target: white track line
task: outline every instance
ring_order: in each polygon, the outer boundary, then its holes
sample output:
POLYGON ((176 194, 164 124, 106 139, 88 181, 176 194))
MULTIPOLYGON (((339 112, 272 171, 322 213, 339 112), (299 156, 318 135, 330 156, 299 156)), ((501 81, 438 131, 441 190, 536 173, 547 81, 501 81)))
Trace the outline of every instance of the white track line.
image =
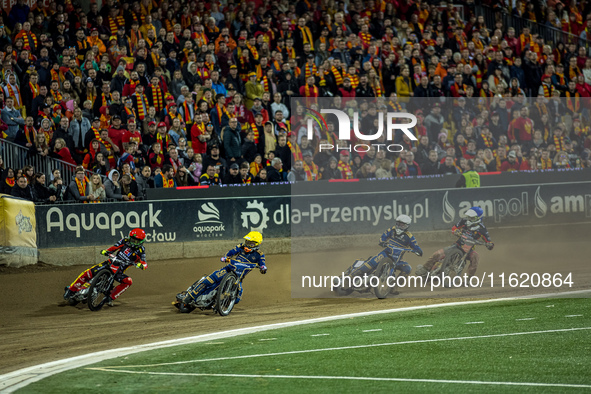
POLYGON ((490 385, 525 386, 550 387, 573 388, 591 388, 591 385, 573 384, 551 383, 521 382, 508 382, 447 380, 423 379, 392 378, 374 377, 329 376, 270 375, 230 374, 187 373, 163 372, 146 372, 127 370, 117 370, 105 368, 87 368, 91 370, 106 372, 113 372, 133 374, 161 375, 180 376, 217 377, 250 378, 290 379, 307 379, 334 380, 348 380, 371 381, 386 381, 405 382, 457 384, 490 385))
POLYGON ((542 334, 551 333, 580 331, 591 330, 591 327, 582 327, 578 328, 572 328, 538 331, 518 332, 499 334, 495 334, 476 336, 458 337, 405 341, 384 343, 361 345, 357 345, 338 347, 322 348, 271 353, 245 355, 203 359, 188 360, 164 363, 135 365, 113 366, 109 366, 104 368, 131 368, 150 367, 176 365, 207 362, 214 362, 228 360, 244 359, 287 355, 313 353, 329 351, 359 349, 388 346, 440 342, 456 341, 474 339, 496 338, 526 335, 542 334))
POLYGON ((433 327, 433 325, 418 325, 413 327, 420 328, 429 327, 433 327))
POLYGON ((565 317, 567 318, 578 317, 584 316, 582 315, 566 315, 565 317))
POLYGON ((519 319, 514 319, 517 321, 525 321, 534 320, 537 318, 523 318, 519 319))
POLYGON ((362 330, 362 332, 378 332, 383 330, 381 329, 372 329, 368 330, 362 330))
POLYGON ((479 321, 477 322, 469 322, 463 323, 467 325, 476 324, 484 324, 484 322, 483 321, 479 321))
POLYGON ((259 339, 259 341, 273 341, 278 339, 276 338, 267 338, 263 339, 259 339))
POLYGON ((312 337, 329 336, 331 334, 327 333, 323 333, 321 334, 317 334, 309 335, 312 337))
POLYGON ((575 291, 562 292, 484 300, 453 302, 365 312, 288 322, 271 324, 225 331, 146 344, 107 350, 68 358, 21 369, 0 376, 0 393, 10 393, 29 384, 53 375, 106 360, 141 352, 175 346, 205 342, 227 338, 281 328, 367 316, 437 308, 443 307, 458 306, 527 299, 547 298, 559 296, 588 294, 591 290, 579 290, 575 291))

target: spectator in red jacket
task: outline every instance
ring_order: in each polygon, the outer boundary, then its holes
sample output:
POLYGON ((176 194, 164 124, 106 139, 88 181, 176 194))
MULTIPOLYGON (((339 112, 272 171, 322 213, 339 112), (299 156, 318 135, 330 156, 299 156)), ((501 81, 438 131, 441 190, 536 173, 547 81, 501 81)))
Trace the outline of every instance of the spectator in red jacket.
POLYGON ((501 163, 501 172, 519 171, 521 165, 517 158, 515 151, 510 151, 507 156, 507 160, 501 163))

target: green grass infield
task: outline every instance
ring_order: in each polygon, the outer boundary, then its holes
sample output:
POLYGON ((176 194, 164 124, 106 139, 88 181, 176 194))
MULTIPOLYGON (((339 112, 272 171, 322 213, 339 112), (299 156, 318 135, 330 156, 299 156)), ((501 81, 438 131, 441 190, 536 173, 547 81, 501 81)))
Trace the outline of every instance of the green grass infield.
MULTIPOLYGON (((568 299, 564 298, 509 301, 419 310, 353 318, 266 331, 237 337, 143 352, 68 371, 34 383, 18 391, 23 393, 74 392, 164 392, 181 393, 234 391, 238 392, 277 393, 389 392, 393 389, 405 392, 449 393, 466 392, 557 392, 591 392, 591 305, 588 299, 568 299)), ((220 325, 231 324, 231 318, 220 318, 220 325)))

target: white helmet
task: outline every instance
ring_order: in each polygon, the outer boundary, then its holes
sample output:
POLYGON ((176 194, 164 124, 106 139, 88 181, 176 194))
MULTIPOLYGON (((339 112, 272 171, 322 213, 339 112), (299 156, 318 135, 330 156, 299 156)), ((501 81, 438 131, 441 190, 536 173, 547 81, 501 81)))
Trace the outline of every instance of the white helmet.
POLYGON ((409 228, 412 221, 410 217, 407 215, 399 215, 396 219, 395 230, 397 235, 400 235, 405 232, 409 228))
POLYGON ((469 225, 473 225, 481 222, 481 219, 483 215, 483 210, 479 207, 472 207, 465 213, 466 217, 466 219, 469 225))

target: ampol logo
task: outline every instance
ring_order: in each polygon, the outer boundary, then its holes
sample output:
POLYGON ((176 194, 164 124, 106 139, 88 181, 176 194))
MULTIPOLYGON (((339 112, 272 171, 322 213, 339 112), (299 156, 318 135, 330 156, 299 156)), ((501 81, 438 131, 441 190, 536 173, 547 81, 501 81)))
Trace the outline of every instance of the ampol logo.
POLYGON ((221 221, 220 212, 212 202, 202 204, 198 212, 198 222, 195 223, 193 230, 196 234, 196 238, 204 238, 221 237, 225 231, 225 224, 221 221))
MULTIPOLYGON (((312 109, 305 107, 306 113, 309 117, 307 120, 307 136, 310 141, 314 136, 314 129, 315 125, 321 130, 328 130, 328 126, 323 114, 330 114, 336 116, 337 119, 338 131, 337 135, 339 140, 344 140, 351 141, 351 128, 356 138, 365 141, 374 141, 379 139, 384 133, 384 121, 386 126, 386 140, 390 142, 394 140, 394 130, 401 130, 411 141, 416 141, 417 139, 410 129, 417 125, 417 119, 415 115, 409 113, 399 112, 389 112, 385 114, 382 112, 378 112, 378 124, 376 134, 362 134, 359 129, 359 113, 354 111, 352 123, 349 114, 343 111, 335 109, 321 109, 320 113, 312 109), (410 119, 410 123, 393 123, 393 119, 410 119), (386 114, 386 120, 383 119, 386 114)), ((332 144, 319 144, 319 151, 336 149, 337 152, 343 150, 359 152, 365 152, 369 151, 371 146, 375 146, 376 150, 386 150, 390 152, 402 152, 405 148, 399 144, 354 144, 346 148, 339 147, 332 144)))

